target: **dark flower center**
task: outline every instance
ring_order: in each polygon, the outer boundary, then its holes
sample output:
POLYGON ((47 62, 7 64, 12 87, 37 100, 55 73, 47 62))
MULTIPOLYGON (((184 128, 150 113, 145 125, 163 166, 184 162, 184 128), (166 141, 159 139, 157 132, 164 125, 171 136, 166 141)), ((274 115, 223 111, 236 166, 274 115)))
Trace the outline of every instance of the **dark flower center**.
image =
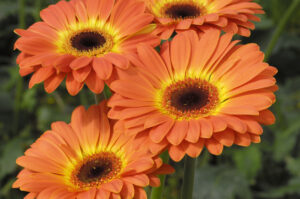
POLYGON ((168 114, 176 119, 183 119, 190 120, 188 119, 198 118, 208 114, 215 109, 219 102, 219 95, 217 87, 208 82, 204 80, 198 79, 187 78, 187 79, 173 83, 169 86, 163 91, 162 103, 161 105, 163 108, 163 112, 168 114))
POLYGON ((103 46, 106 42, 106 38, 98 32, 87 31, 85 32, 81 32, 78 34, 74 35, 71 39, 71 43, 72 47, 80 51, 87 51, 95 49, 103 46))
POLYGON ((201 13, 199 8, 197 6, 188 4, 176 4, 171 6, 165 10, 165 14, 171 18, 176 19, 192 18, 200 16, 201 13))
POLYGON ((77 167, 73 172, 73 173, 71 180, 75 186, 76 185, 81 188, 86 187, 96 187, 113 179, 119 174, 121 170, 122 164, 121 160, 113 153, 107 152, 101 152, 100 154, 96 154, 92 156, 88 157, 79 165, 77 167))
POLYGON ((87 183, 96 181, 101 178, 106 176, 112 171, 113 167, 112 162, 102 159, 95 159, 97 160, 92 160, 86 163, 81 167, 77 176, 80 181, 87 183))
POLYGON ((207 104, 209 103, 209 94, 207 90, 203 90, 202 88, 192 87, 187 87, 189 88, 180 89, 173 92, 172 91, 171 98, 171 105, 177 109, 181 111, 188 111, 195 110, 199 109, 203 107, 207 104))

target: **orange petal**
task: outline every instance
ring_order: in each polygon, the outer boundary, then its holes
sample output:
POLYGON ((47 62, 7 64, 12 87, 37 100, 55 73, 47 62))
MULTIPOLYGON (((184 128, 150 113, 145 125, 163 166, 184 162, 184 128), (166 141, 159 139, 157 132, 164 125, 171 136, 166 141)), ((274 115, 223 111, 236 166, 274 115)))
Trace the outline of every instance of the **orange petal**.
POLYGON ((189 123, 189 127, 186 138, 184 139, 187 141, 193 143, 197 143, 199 141, 200 133, 200 123, 198 121, 194 120, 190 120, 189 123))
POLYGON ((44 87, 46 91, 46 92, 51 93, 58 87, 63 80, 65 76, 65 74, 63 73, 61 73, 57 75, 55 74, 53 75, 44 82, 44 87))
POLYGON ((127 175, 126 172, 133 171, 136 173, 139 173, 149 169, 153 167, 154 165, 154 163, 152 159, 150 158, 146 158, 146 157, 144 158, 140 158, 140 159, 135 161, 128 164, 124 170, 123 174, 121 174, 125 176, 127 175))
POLYGON ((214 155, 220 155, 222 153, 223 149, 223 145, 217 141, 213 138, 209 139, 205 141, 205 145, 209 152, 214 155))
POLYGON ((42 67, 38 69, 32 76, 29 83, 29 88, 32 88, 34 85, 42 82, 49 78, 49 77, 55 73, 55 72, 54 68, 50 67, 42 67))
POLYGON ((75 59, 70 63, 70 67, 74 70, 76 70, 84 67, 90 64, 93 59, 92 57, 79 57, 75 59))
POLYGON ((225 130, 227 127, 227 123, 223 120, 220 118, 216 116, 209 116, 209 120, 211 121, 213 127, 213 131, 215 132, 219 132, 225 130))
POLYGON ((110 197, 110 192, 105 190, 101 188, 99 189, 98 189, 96 197, 96 199, 109 199, 110 197))
POLYGON ((240 133, 245 133, 247 130, 247 126, 243 121, 236 117, 225 115, 220 116, 227 122, 227 126, 235 131, 239 132, 240 133))
POLYGON ((258 117, 257 118, 259 122, 265 125, 270 125, 274 124, 276 119, 273 113, 269 110, 264 110, 260 112, 258 117))
POLYGON ((112 73, 113 67, 111 63, 102 58, 94 58, 93 63, 93 68, 95 71, 97 75, 100 79, 106 80, 110 77, 112 73))
POLYGON ((230 130, 232 129, 228 129, 222 132, 214 133, 213 138, 217 140, 220 143, 224 145, 230 147, 228 146, 232 146, 232 143, 233 145, 235 139, 235 135, 234 131, 230 130))
POLYGON ((67 76, 66 83, 66 87, 70 95, 74 96, 78 94, 78 92, 82 89, 83 85, 83 83, 80 83, 75 80, 72 74, 73 73, 69 73, 67 76))
POLYGON ((171 55, 171 59, 174 69, 176 73, 181 74, 185 72, 188 65, 190 61, 191 51, 191 44, 189 38, 184 34, 177 34, 179 35, 175 36, 171 43, 170 49, 171 55))
POLYGON ((157 176, 153 175, 149 175, 149 181, 150 179, 149 185, 152 187, 159 187, 160 185, 160 180, 157 176))
POLYGON ((261 139, 259 135, 250 134, 251 140, 253 143, 260 143, 261 141, 261 139))
POLYGON ((178 162, 184 157, 186 148, 187 148, 187 144, 183 143, 177 146, 175 146, 171 145, 169 149, 169 154, 172 160, 178 162))
POLYGON ((144 45, 140 44, 137 49, 139 57, 144 64, 147 69, 148 70, 153 72, 153 74, 155 74, 159 81, 161 81, 166 80, 170 78, 169 73, 163 61, 157 52, 151 47, 147 45, 144 45))
POLYGON ((86 85, 88 86, 91 91, 97 94, 101 93, 102 92, 104 88, 104 83, 102 79, 101 81, 101 79, 97 77, 95 72, 91 71, 89 75, 85 81, 86 85))
POLYGON ((150 138, 153 142, 158 143, 160 143, 165 137, 169 132, 172 127, 173 127, 174 123, 174 121, 172 120, 168 120, 170 121, 164 122, 164 123, 159 125, 156 127, 151 128, 150 132, 149 133, 150 138))
POLYGON ((160 154, 167 146, 169 144, 167 140, 165 138, 162 142, 158 143, 151 142, 149 145, 149 148, 152 154, 157 155, 155 154, 160 154))
POLYGON ((99 133, 100 125, 99 121, 100 121, 99 115, 100 117, 100 111, 98 106, 95 105, 90 107, 89 108, 86 112, 86 114, 84 118, 83 117, 83 122, 82 131, 84 136, 87 141, 88 146, 82 146, 86 149, 91 150, 93 151, 85 151, 88 153, 95 153, 97 146, 95 145, 97 145, 100 133, 99 133))
POLYGON ((258 115, 259 113, 257 109, 254 106, 250 105, 242 105, 240 106, 234 102, 232 102, 229 100, 227 104, 218 111, 221 113, 235 115, 258 115))
POLYGON ((90 73, 91 72, 91 68, 90 66, 86 66, 88 67, 81 68, 77 70, 73 70, 72 72, 73 76, 76 81, 82 83, 80 82, 84 82, 90 73))
POLYGON ((175 172, 175 170, 171 165, 167 164, 163 164, 162 166, 153 172, 153 174, 157 175, 161 175, 161 174, 165 175, 167 174, 171 174, 175 172))
POLYGON ((120 95, 124 96, 129 98, 136 99, 143 101, 153 101, 154 96, 155 96, 154 90, 155 89, 150 87, 145 84, 136 84, 135 82, 131 82, 126 80, 115 80, 110 86, 111 89, 120 95))
POLYGON ((147 199, 147 195, 144 189, 142 188, 135 187, 135 194, 133 199, 147 199))
POLYGON ((145 174, 141 174, 137 175, 129 176, 123 178, 121 178, 125 181, 133 184, 140 187, 144 187, 148 186, 150 182, 148 176, 145 174))
POLYGON ((186 153, 191 157, 195 158, 199 156, 203 149, 204 145, 204 139, 200 139, 197 143, 189 143, 186 149, 186 153))
POLYGON ((170 121, 170 118, 166 117, 167 116, 160 114, 162 113, 156 113, 152 115, 151 114, 151 118, 150 116, 145 122, 144 120, 144 127, 147 128, 153 127, 169 121, 170 121))
POLYGON ((77 193, 76 199, 78 198, 79 199, 85 199, 89 198, 94 199, 96 196, 96 188, 93 188, 87 191, 84 191, 78 194, 77 193))
POLYGON ((169 133, 166 137, 169 142, 173 145, 177 146, 178 145, 183 141, 187 134, 188 128, 188 121, 184 121, 185 120, 181 121, 176 121, 173 127, 169 133))
POLYGON ((212 124, 208 119, 202 118, 197 121, 200 123, 201 132, 200 133, 200 137, 203 138, 210 138, 212 136, 213 132, 213 128, 212 124))
POLYGON ((134 186, 130 183, 125 182, 124 181, 123 188, 120 194, 122 199, 132 199, 134 196, 134 186))
POLYGON ((182 20, 177 24, 176 29, 180 29, 184 30, 189 29, 191 25, 193 20, 191 19, 186 19, 182 20))
POLYGON ((129 67, 129 63, 128 59, 124 56, 119 54, 113 53, 109 53, 104 56, 105 59, 121 69, 127 69, 129 67))
POLYGON ((101 188, 106 189, 104 190, 109 191, 115 193, 120 193, 122 189, 123 185, 123 181, 119 179, 115 179, 107 183, 101 185, 101 188))
POLYGON ((234 143, 240 146, 245 146, 245 147, 250 145, 251 143, 251 138, 249 134, 250 133, 247 133, 243 134, 235 134, 235 139, 234 143))
POLYGON ((173 33, 175 29, 175 26, 173 25, 169 26, 167 26, 167 28, 163 30, 163 31, 160 36, 161 39, 164 40, 168 40, 171 36, 173 33))

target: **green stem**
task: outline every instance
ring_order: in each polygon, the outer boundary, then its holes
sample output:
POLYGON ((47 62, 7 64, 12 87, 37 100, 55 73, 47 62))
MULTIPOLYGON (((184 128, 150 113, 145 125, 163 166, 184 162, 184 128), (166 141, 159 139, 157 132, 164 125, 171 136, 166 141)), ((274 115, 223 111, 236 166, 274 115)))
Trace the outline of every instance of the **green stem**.
POLYGON ((196 160, 195 158, 191 158, 187 156, 185 157, 184 168, 184 175, 183 184, 182 188, 181 199, 192 199, 193 194, 194 180, 195 171, 196 165, 196 160))
MULTIPOLYGON (((151 196, 150 199, 160 199, 162 198, 163 190, 164 188, 166 175, 160 175, 159 178, 160 178, 161 186, 159 187, 153 187, 151 192, 151 196)), ((165 151, 165 152, 161 154, 161 157, 164 163, 168 163, 169 162, 169 158, 168 151, 165 151)))
POLYGON ((103 97, 102 94, 103 93, 99 94, 94 94, 95 104, 99 104, 99 102, 101 102, 103 97))
POLYGON ((40 16, 41 4, 41 0, 35 0, 35 14, 34 15, 35 21, 39 21, 40 20, 40 16))
MULTIPOLYGON (((22 77, 18 76, 18 78, 16 84, 14 109, 14 120, 13 131, 16 132, 17 132, 19 123, 20 113, 22 97, 23 89, 23 81, 22 77)), ((18 1, 19 11, 19 28, 25 28, 26 24, 25 17, 26 19, 25 8, 25 0, 20 0, 18 1)))
POLYGON ((300 2, 300 0, 294 0, 289 7, 281 19, 277 27, 276 28, 275 32, 274 32, 270 41, 266 49, 265 54, 265 61, 267 61, 271 55, 274 48, 278 40, 284 29, 287 24, 287 23, 294 12, 295 11, 296 11, 298 6, 300 2))
POLYGON ((102 92, 103 93, 98 94, 94 94, 95 99, 95 103, 97 104, 102 101, 104 100, 108 100, 111 96, 112 94, 108 86, 106 84, 102 92))
POLYGON ((65 106, 64 102, 62 98, 57 91, 54 91, 52 94, 55 100, 58 105, 59 109, 63 112, 65 110, 65 106))

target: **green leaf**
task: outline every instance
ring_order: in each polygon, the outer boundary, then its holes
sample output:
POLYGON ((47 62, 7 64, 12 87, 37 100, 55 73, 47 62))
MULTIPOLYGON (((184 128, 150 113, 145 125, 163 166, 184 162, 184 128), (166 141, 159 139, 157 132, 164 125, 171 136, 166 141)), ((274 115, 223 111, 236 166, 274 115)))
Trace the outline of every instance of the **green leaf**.
POLYGON ((255 179, 259 170, 261 169, 261 163, 262 157, 261 152, 258 148, 257 145, 252 145, 251 147, 243 148, 244 149, 234 151, 233 158, 234 161, 236 166, 239 170, 239 171, 245 175, 250 184, 254 184, 255 183, 255 179))
POLYGON ((286 195, 299 194, 300 194, 300 177, 295 177, 297 178, 292 178, 287 185, 277 188, 269 190, 269 191, 258 194, 261 198, 271 199, 274 198, 274 199, 281 198, 285 198, 286 195))
POLYGON ((284 157, 288 156, 295 146, 296 144, 298 134, 299 136, 300 130, 300 116, 295 122, 290 125, 286 130, 279 132, 276 133, 276 137, 274 147, 274 159, 278 161, 282 160, 284 157))
POLYGON ((235 169, 233 169, 228 166, 206 166, 202 167, 196 171, 195 180, 193 199, 233 199, 237 196, 244 199, 251 199, 252 197, 247 181, 240 172, 235 169))
POLYGON ((23 146, 22 139, 19 137, 16 138, 10 141, 4 146, 4 151, 3 149, 2 155, 0 159, 0 179, 5 176, 12 173, 16 170, 17 166, 15 161, 16 161, 17 158, 23 154, 23 146))
POLYGON ((29 110, 27 111, 32 112, 37 103, 37 99, 36 96, 37 92, 37 88, 35 86, 34 88, 26 90, 23 95, 22 101, 21 104, 21 108, 24 110, 29 110))
POLYGON ((300 178, 300 158, 297 159, 289 157, 287 159, 286 157, 287 168, 291 174, 295 175, 293 176, 299 176, 300 178))

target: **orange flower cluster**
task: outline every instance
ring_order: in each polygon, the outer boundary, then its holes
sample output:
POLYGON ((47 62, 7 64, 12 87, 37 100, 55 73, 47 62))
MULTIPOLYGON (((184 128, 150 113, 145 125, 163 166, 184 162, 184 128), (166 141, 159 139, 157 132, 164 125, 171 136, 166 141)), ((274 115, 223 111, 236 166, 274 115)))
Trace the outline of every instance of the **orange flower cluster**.
POLYGON ((262 7, 249 0, 74 0, 66 1, 62 0, 41 11, 41 17, 43 21, 35 23, 26 30, 18 29, 14 30, 20 37, 15 44, 15 48, 21 51, 17 59, 21 76, 32 74, 28 87, 44 82, 45 92, 52 93, 64 80, 69 95, 77 95, 85 84, 94 94, 102 93, 105 84, 114 92, 109 101, 91 106, 87 111, 81 106, 73 111, 70 124, 56 122, 17 160, 17 164, 25 168, 19 174, 13 187, 29 192, 25 199, 43 198, 90 199, 146 199, 147 196, 143 188, 147 186, 160 186, 158 174, 169 174, 175 171, 171 166, 162 162, 159 156, 166 149, 173 161, 179 161, 186 155, 196 158, 205 147, 211 154, 220 155, 224 146, 248 146, 252 143, 259 143, 263 130, 261 125, 272 125, 275 121, 275 116, 268 109, 275 101, 276 81, 274 77, 278 70, 264 62, 264 55, 256 44, 241 45, 231 39, 236 34, 248 37, 255 25, 250 21, 260 21, 256 14, 263 14, 262 7), (161 43, 161 39, 168 40, 161 43))

